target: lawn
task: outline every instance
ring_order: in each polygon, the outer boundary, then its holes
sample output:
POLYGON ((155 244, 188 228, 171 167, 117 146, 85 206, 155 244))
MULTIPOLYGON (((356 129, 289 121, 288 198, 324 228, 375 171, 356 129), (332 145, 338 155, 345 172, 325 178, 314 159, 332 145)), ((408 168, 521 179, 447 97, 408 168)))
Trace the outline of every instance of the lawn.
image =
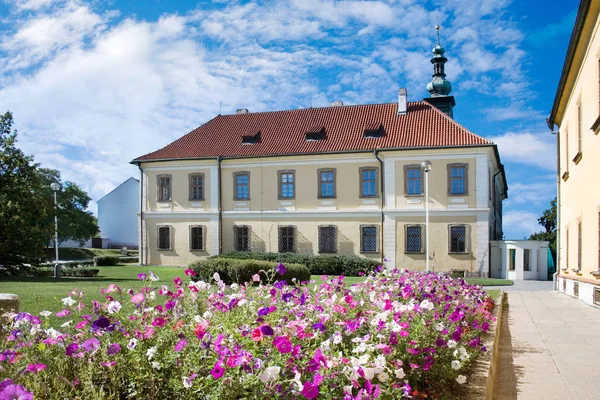
POLYGON ((511 280, 504 279, 486 278, 465 278, 465 281, 470 284, 482 286, 511 286, 515 283, 511 280))

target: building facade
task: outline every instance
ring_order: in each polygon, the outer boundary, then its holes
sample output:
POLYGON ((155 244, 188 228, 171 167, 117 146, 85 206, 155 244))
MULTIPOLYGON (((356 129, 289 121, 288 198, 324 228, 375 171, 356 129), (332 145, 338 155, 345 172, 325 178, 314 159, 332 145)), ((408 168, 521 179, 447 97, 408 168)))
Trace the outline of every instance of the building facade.
POLYGON ((539 280, 544 281, 548 280, 548 248, 549 242, 545 241, 523 240, 495 240, 491 242, 491 264, 490 277, 513 280, 539 280))
POLYGON ((139 180, 133 178, 129 178, 103 197, 97 201, 98 209, 98 222, 101 237, 109 239, 110 246, 114 248, 124 247, 133 248, 137 248, 139 236, 138 229, 138 214, 140 207, 140 187, 139 180))
POLYGON ((549 120, 550 129, 558 126, 558 242, 557 246, 558 260, 557 289, 575 296, 589 304, 600 304, 600 186, 596 175, 600 165, 600 40, 599 26, 600 3, 596 1, 582 0, 580 5, 555 99, 549 120))
POLYGON ((444 49, 438 44, 434 49, 434 79, 428 87, 431 97, 419 102, 407 102, 406 90, 400 89, 397 103, 344 106, 338 103, 330 107, 253 113, 243 109, 232 115, 220 115, 162 149, 131 161, 140 167, 141 191, 140 235, 141 263, 147 264, 184 265, 200 258, 235 251, 256 251, 359 255, 380 260, 388 266, 416 270, 425 270, 425 176, 420 164, 427 159, 433 167, 428 173, 430 220, 430 264, 433 271, 461 270, 470 275, 489 276, 490 240, 502 238, 502 201, 507 195, 506 181, 496 146, 490 141, 470 132, 451 119, 454 102, 444 70, 444 49))

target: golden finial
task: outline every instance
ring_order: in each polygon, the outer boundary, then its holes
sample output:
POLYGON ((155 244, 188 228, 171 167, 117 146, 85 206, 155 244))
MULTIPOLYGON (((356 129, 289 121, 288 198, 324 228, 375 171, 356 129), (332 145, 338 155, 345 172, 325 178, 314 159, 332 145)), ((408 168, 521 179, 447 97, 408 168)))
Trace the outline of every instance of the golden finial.
POLYGON ((440 35, 439 30, 440 32, 440 28, 439 23, 438 25, 437 23, 435 28, 437 32, 437 43, 439 46, 440 42, 440 35))

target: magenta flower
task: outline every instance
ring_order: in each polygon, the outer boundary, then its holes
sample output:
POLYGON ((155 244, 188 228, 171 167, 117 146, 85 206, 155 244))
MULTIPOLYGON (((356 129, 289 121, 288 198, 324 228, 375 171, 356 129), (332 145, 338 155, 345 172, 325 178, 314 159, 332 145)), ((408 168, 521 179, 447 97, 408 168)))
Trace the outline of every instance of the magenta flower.
POLYGON ((273 344, 278 350, 281 353, 290 353, 292 350, 292 345, 288 337, 284 336, 279 336, 274 338, 273 344))
POLYGON ((109 362, 104 362, 99 365, 106 367, 111 367, 115 365, 116 365, 116 361, 111 361, 109 362))
POLYGON ((182 281, 180 277, 178 277, 173 280, 174 284, 178 287, 182 285, 182 281))
POLYGON ((318 385, 315 384, 311 382, 306 382, 303 384, 303 388, 301 392, 302 396, 308 399, 314 399, 318 397, 319 395, 319 390, 318 385))
POLYGON ((66 356, 71 356, 78 350, 79 346, 77 343, 72 343, 66 347, 66 356))
POLYGON ((28 364, 27 369, 28 372, 32 373, 36 373, 36 374, 46 369, 48 367, 44 364, 38 363, 34 364, 28 364))
POLYGON ((157 327, 161 327, 165 325, 165 319, 161 317, 157 317, 152 323, 153 326, 157 327))
POLYGON ((225 371, 220 362, 217 362, 214 366, 211 372, 211 376, 212 375, 214 379, 218 379, 223 376, 224 372, 225 371))
POLYGON ((83 342, 82 347, 87 351, 93 351, 97 350, 100 346, 100 342, 98 339, 92 338, 93 339, 89 339, 83 342))
POLYGON ((121 348, 119 344, 117 343, 113 343, 108 347, 107 352, 108 355, 113 355, 119 352, 121 348))
POLYGON ((143 273, 141 273, 137 275, 137 278, 142 281, 146 279, 147 278, 147 274, 143 273))
POLYGON ((187 268, 184 272, 185 275, 188 276, 195 276, 198 274, 195 271, 189 268, 187 268))
POLYGON ((176 344, 174 350, 177 352, 179 352, 183 350, 188 345, 187 340, 183 339, 176 344))
POLYGON ((64 309, 63 310, 56 313, 56 316, 59 318, 64 318, 71 314, 72 313, 68 310, 64 309))
POLYGON ((287 270, 283 263, 279 263, 276 268, 276 272, 280 275, 284 275, 285 274, 287 270))
POLYGON ((0 400, 33 400, 33 394, 27 391, 23 386, 17 385, 12 384, 7 386, 0 394, 0 400))

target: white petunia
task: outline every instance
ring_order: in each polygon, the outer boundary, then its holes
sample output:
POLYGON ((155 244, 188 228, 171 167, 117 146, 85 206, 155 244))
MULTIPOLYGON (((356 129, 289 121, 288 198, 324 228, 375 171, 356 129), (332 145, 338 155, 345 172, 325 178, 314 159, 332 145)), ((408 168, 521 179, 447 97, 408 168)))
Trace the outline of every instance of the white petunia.
POLYGON ((336 345, 341 343, 343 339, 342 338, 341 334, 338 332, 337 331, 334 335, 332 340, 335 345, 336 343, 336 345))
POLYGON ((239 287, 240 286, 236 283, 232 283, 230 286, 231 289, 233 290, 237 290, 239 287))
POLYGON ((118 313, 122 307, 121 303, 117 301, 113 301, 108 305, 107 309, 110 315, 111 314, 118 313))
POLYGON ((364 376, 365 374, 365 379, 370 380, 372 380, 374 377, 376 370, 375 368, 363 368, 364 376))
POLYGON ((138 339, 134 338, 133 338, 129 341, 128 348, 131 350, 133 350, 136 346, 138 342, 138 339))
POLYGON ((149 271, 149 277, 150 281, 157 282, 155 281, 159 281, 159 277, 151 271, 149 271))
POLYGON ((268 382, 277 380, 278 379, 281 368, 277 366, 272 366, 267 368, 259 375, 259 377, 260 381, 264 383, 268 383, 268 382))
POLYGON ((330 350, 330 346, 331 342, 328 338, 327 340, 323 341, 320 346, 321 348, 322 349, 326 351, 330 350))
POLYGON ((53 314, 52 313, 52 312, 46 310, 39 312, 40 316, 48 318, 46 317, 48 317, 53 314))
POLYGON ((466 379, 467 380, 465 376, 461 375, 459 375, 456 379, 457 382, 462 385, 462 384, 466 383, 466 379))
POLYGON ((221 280, 220 276, 218 272, 215 272, 213 276, 213 279, 218 282, 222 281, 221 280))
POLYGON ((50 329, 45 330, 45 333, 49 336, 53 338, 57 338, 61 333, 53 328, 48 328, 50 329))
POLYGON ((436 332, 437 331, 441 331, 445 329, 444 325, 441 323, 439 323, 435 325, 436 332))
POLYGON ((395 375, 397 379, 403 379, 405 376, 405 372, 404 374, 403 368, 399 368, 398 370, 395 370, 395 375))
POLYGON ((67 306, 72 306, 77 303, 77 301, 73 299, 70 296, 62 299, 62 303, 67 306))
POLYGON ((451 363, 451 367, 455 370, 459 370, 461 368, 461 364, 460 361, 456 360, 453 360, 451 363))
POLYGON ((155 356, 157 349, 156 345, 155 347, 152 347, 147 350, 146 355, 149 361, 150 360, 155 356))
POLYGON ((183 384, 184 388, 188 389, 192 387, 192 382, 190 378, 186 376, 187 377, 183 377, 183 384))
POLYGON ((430 300, 426 299, 421 302, 419 307, 422 309, 428 310, 432 310, 434 307, 434 305, 430 300))
POLYGON ((389 374, 385 372, 382 372, 377 375, 378 379, 382 382, 386 382, 389 378, 389 374))
POLYGON ((448 348, 455 348, 457 346, 457 342, 451 339, 449 340, 448 340, 447 344, 448 348))
POLYGON ((159 362, 153 361, 151 364, 151 365, 154 369, 159 370, 161 369, 161 366, 159 362))
POLYGON ((69 320, 71 321, 68 321, 62 324, 61 327, 64 328, 68 327, 69 326, 73 323, 73 320, 69 320))

